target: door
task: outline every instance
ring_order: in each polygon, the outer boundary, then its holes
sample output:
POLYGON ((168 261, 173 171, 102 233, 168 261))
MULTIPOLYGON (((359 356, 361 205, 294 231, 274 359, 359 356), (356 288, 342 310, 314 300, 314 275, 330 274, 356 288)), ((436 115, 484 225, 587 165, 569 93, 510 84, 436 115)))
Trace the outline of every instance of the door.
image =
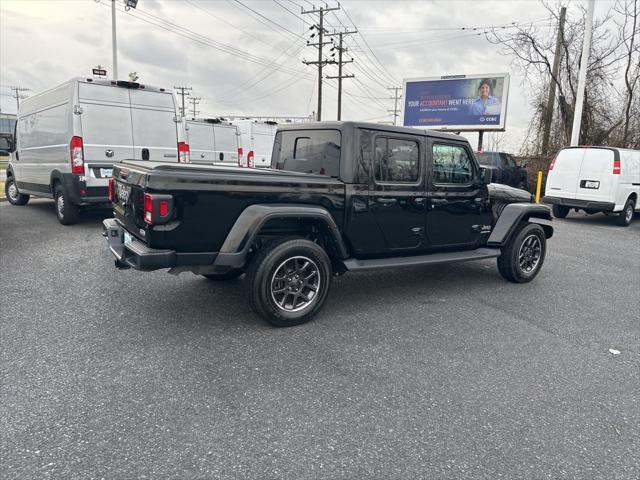
POLYGON ((550 167, 544 194, 547 196, 569 199, 576 199, 580 171, 586 149, 582 148, 568 148, 560 151, 553 162, 553 168, 550 167))
POLYGON ((424 223, 426 203, 424 188, 424 145, 423 138, 411 136, 381 134, 374 137, 373 162, 369 193, 369 209, 385 241, 386 252, 396 254, 420 250, 426 247, 424 231, 424 223))
POLYGON ((98 186, 103 187, 107 185, 108 179, 111 175, 112 163, 133 158, 133 143, 129 96, 128 90, 122 87, 84 83, 79 83, 80 119, 85 161, 85 170, 87 186, 92 187, 98 186))
POLYGON ((190 149, 190 155, 192 163, 207 163, 211 164, 216 161, 216 157, 214 149, 214 128, 212 124, 191 122, 187 122, 188 130, 187 129, 188 142, 190 149))
POLYGON ((472 159, 471 152, 466 144, 432 140, 428 157, 431 168, 430 180, 428 184, 428 211, 426 217, 426 229, 429 246, 435 249, 449 248, 474 248, 480 245, 484 235, 488 235, 491 229, 492 216, 488 203, 488 194, 486 186, 479 181, 479 169, 472 159))
POLYGON ((238 166, 238 135, 236 126, 217 124, 214 128, 214 135, 215 161, 235 166, 238 166))
POLYGON ((600 148, 590 148, 585 150, 577 182, 576 199, 606 202, 615 202, 617 186, 620 175, 613 175, 615 154, 613 150, 600 148))
POLYGON ((173 94, 167 92, 149 91, 134 89, 129 89, 131 105, 131 117, 133 133, 134 158, 155 161, 178 161, 177 145, 178 141, 178 134, 173 94))
POLYGON ((500 153, 500 162, 503 173, 502 183, 511 186, 516 186, 517 180, 515 171, 516 167, 515 162, 513 162, 508 154, 504 153, 500 153))

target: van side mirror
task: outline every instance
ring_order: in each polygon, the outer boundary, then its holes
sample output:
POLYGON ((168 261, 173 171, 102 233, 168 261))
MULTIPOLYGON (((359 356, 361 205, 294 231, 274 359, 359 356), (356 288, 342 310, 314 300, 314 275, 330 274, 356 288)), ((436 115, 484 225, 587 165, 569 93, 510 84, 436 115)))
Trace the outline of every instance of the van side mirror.
POLYGON ((486 185, 490 184, 492 180, 492 170, 488 168, 484 167, 480 167, 480 183, 486 185))

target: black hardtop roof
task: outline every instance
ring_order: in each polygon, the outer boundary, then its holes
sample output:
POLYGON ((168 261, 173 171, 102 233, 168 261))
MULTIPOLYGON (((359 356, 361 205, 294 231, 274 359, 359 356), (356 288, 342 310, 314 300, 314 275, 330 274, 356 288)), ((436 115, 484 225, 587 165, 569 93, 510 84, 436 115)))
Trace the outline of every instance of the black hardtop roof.
POLYGON ((399 126, 395 126, 376 123, 351 121, 322 121, 320 122, 281 124, 278 125, 278 130, 295 130, 318 129, 337 129, 341 130, 345 128, 359 128, 398 133, 427 136, 435 138, 468 142, 465 137, 451 133, 430 130, 399 126))

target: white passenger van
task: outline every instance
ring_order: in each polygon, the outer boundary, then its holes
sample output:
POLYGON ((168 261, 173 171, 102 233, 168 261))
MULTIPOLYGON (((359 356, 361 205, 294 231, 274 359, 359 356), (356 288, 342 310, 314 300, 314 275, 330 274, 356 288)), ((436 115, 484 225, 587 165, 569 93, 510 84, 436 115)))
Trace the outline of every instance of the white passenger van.
POLYGON ((248 119, 234 120, 231 123, 238 126, 240 132, 241 144, 243 155, 240 161, 242 166, 251 167, 270 168, 271 164, 271 155, 278 123, 270 121, 265 122, 248 119))
POLYGON ((78 220, 80 207, 108 202, 108 179, 112 174, 112 163, 127 159, 189 162, 188 144, 184 140, 182 122, 176 115, 174 95, 172 91, 131 82, 76 78, 23 100, 18 113, 15 151, 8 166, 5 187, 7 199, 14 205, 25 205, 31 195, 54 198, 57 216, 62 225, 72 224, 78 220))
POLYGON ((238 127, 229 123, 225 123, 218 119, 207 119, 205 120, 190 120, 186 121, 186 127, 187 142, 190 148, 192 163, 220 164, 238 166, 242 166, 240 162, 239 133, 238 127))
POLYGON ((640 151, 607 147, 568 147, 560 151, 550 164, 543 202, 552 205, 554 215, 559 218, 565 218, 571 209, 582 210, 590 214, 600 212, 618 214, 617 223, 622 226, 627 226, 632 222, 634 211, 640 211, 640 151))

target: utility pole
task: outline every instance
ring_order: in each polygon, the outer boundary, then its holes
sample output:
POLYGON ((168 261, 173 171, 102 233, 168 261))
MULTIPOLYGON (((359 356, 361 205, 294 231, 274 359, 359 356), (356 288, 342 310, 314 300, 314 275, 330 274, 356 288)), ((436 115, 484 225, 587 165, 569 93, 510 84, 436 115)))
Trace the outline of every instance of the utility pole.
POLYGON ((11 86, 9 87, 15 94, 16 104, 17 110, 16 108, 16 113, 18 112, 19 108, 19 102, 20 98, 24 98, 26 97, 20 95, 20 92, 29 91, 30 89, 28 88, 15 86, 11 86))
POLYGON ((558 80, 559 68, 561 56, 561 51, 564 35, 564 27, 566 15, 566 7, 562 7, 560 13, 559 24, 556 42, 552 72, 549 87, 549 93, 544 114, 544 125, 542 147, 542 154, 546 156, 548 148, 550 134, 550 130, 552 121, 555 102, 556 87, 556 83, 558 80))
POLYGON ((388 90, 393 90, 394 92, 394 97, 391 97, 391 99, 394 99, 394 109, 392 110, 388 110, 388 111, 393 113, 394 121, 393 120, 393 125, 397 125, 397 119, 399 110, 398 107, 398 100, 403 97, 397 93, 402 90, 402 87, 387 87, 388 90))
MULTIPOLYGON (((326 79, 338 79, 338 95, 337 118, 339 122, 341 119, 342 93, 342 79, 353 78, 356 76, 352 74, 342 75, 342 69, 343 65, 354 61, 352 57, 350 60, 343 61, 343 52, 347 50, 347 48, 343 46, 343 36, 357 33, 357 29, 353 31, 340 32, 337 34, 339 37, 339 44, 336 48, 335 45, 331 50, 338 49, 338 76, 327 76, 326 79)), ((336 35, 334 34, 336 33, 328 35, 331 36, 336 35)))
POLYGON ((586 79, 587 69, 591 44, 593 21, 593 17, 595 0, 589 0, 586 20, 582 54, 581 57, 578 82, 578 88, 573 121, 571 141, 571 146, 577 146, 579 142, 584 96, 586 84, 586 79))
POLYGON ((111 0, 112 2, 111 8, 112 18, 112 44, 113 66, 112 65, 113 72, 113 79, 116 80, 118 79, 117 53, 117 46, 116 23, 116 0, 111 0))
POLYGON ((189 96, 188 90, 192 90, 192 87, 178 86, 174 86, 174 90, 175 89, 177 94, 181 96, 181 117, 186 117, 185 102, 185 96, 189 96))
MULTIPOLYGON (((323 38, 326 33, 328 33, 324 28, 324 17, 325 13, 330 11, 339 10, 341 7, 326 7, 324 8, 320 7, 319 9, 315 9, 300 12, 303 14, 308 14, 319 13, 319 23, 311 26, 310 30, 316 29, 318 34, 318 43, 311 43, 307 42, 308 46, 318 46, 318 61, 303 61, 304 64, 309 65, 317 65, 318 69, 318 96, 317 119, 319 121, 321 120, 322 108, 322 69, 324 64, 336 63, 335 61, 323 60, 322 50, 324 45, 332 42, 324 42, 323 38)), ((315 35, 315 32, 311 37, 312 39, 315 35)))
POLYGON ((196 106, 199 102, 202 99, 199 97, 192 97, 191 96, 190 101, 192 104, 192 119, 195 120, 196 114, 201 112, 196 110, 196 106))

